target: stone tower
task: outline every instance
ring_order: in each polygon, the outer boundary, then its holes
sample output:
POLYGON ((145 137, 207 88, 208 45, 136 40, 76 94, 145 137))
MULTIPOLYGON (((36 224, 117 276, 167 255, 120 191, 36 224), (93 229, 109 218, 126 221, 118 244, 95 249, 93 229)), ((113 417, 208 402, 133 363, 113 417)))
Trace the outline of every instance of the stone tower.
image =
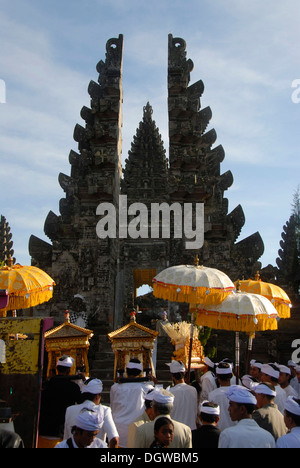
POLYGON ((34 236, 30 237, 29 248, 33 263, 46 270, 56 281, 51 314, 61 317, 75 294, 84 298, 87 313, 94 315, 104 328, 110 330, 122 325, 124 315, 133 305, 137 287, 151 283, 156 273, 169 266, 185 263, 193 263, 196 252, 204 265, 221 269, 234 280, 244 275, 249 276, 260 266, 257 261, 263 252, 264 248, 259 232, 240 242, 236 241, 246 220, 241 205, 228 214, 228 202, 223 193, 234 183, 231 171, 221 174, 220 165, 224 158, 223 146, 214 146, 217 137, 215 130, 207 130, 212 114, 209 107, 201 109, 200 99, 204 91, 202 80, 190 85, 190 75, 193 69, 193 62, 186 58, 186 44, 182 38, 174 38, 170 33, 168 44, 168 105, 169 127, 169 160, 167 160, 164 145, 154 120, 152 107, 148 102, 143 109, 143 117, 135 134, 121 177, 122 71, 123 37, 108 40, 106 47, 106 60, 96 65, 99 76, 98 83, 91 81, 88 88, 91 99, 91 108, 84 107, 81 112, 86 127, 75 125, 74 138, 78 143, 78 152, 70 151, 71 176, 59 174, 59 182, 66 195, 60 202, 60 216, 50 212, 45 223, 45 232, 53 244, 42 241, 34 236), (157 220, 160 235, 153 236, 151 229, 151 206, 163 204, 182 207, 187 203, 194 207, 198 203, 204 203, 204 246, 199 250, 186 249, 185 237, 174 237, 175 215, 170 214, 169 235, 164 234, 161 218, 157 220), (102 203, 111 203, 116 209, 116 238, 99 238, 96 234, 97 206, 102 203), (136 223, 135 236, 119 235, 119 215, 125 215, 127 224, 136 223), (136 216, 142 204, 147 212, 136 216))

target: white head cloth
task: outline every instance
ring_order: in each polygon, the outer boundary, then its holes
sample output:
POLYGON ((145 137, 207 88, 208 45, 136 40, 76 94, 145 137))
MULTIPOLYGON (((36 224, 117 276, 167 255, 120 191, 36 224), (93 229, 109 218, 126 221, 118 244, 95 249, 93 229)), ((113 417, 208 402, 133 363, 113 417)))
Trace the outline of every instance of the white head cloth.
POLYGON ((95 411, 86 409, 82 409, 78 415, 76 419, 76 426, 81 429, 92 432, 99 430, 103 422, 103 414, 100 412, 96 410, 95 411))
POLYGON ((299 364, 295 366, 295 370, 298 374, 300 371, 300 365, 299 364))
POLYGON ((216 366, 216 372, 217 376, 219 374, 221 375, 232 374, 232 365, 230 364, 228 364, 228 367, 226 367, 222 368, 218 366, 217 368, 216 366))
POLYGON ((64 357, 66 358, 59 358, 56 365, 59 366, 71 368, 73 366, 74 360, 72 357, 68 356, 64 357))
POLYGON ((166 390, 156 387, 153 393, 153 401, 164 404, 173 404, 174 402, 174 395, 166 390))
POLYGON ((280 373, 285 373, 291 375, 291 369, 288 367, 283 365, 279 365, 280 373))
POLYGON ((250 375, 246 374, 247 375, 242 376, 242 385, 248 389, 251 390, 253 389, 253 386, 257 385, 257 381, 250 375))
POLYGON ((263 364, 262 369, 261 367, 261 372, 274 378, 277 379, 279 378, 279 371, 275 370, 271 365, 267 364, 263 364))
POLYGON ((215 415, 219 416, 220 414, 220 407, 217 405, 214 406, 216 407, 206 406, 204 405, 210 402, 206 401, 203 401, 199 406, 200 413, 210 414, 211 415, 215 415))
POLYGON ((285 406, 285 410, 286 410, 293 414, 297 416, 300 416, 300 406, 297 402, 293 396, 289 396, 286 401, 285 406))
POLYGON ((144 394, 144 398, 145 400, 152 401, 154 396, 155 388, 153 388, 153 389, 144 394))
POLYGON ((141 371, 142 373, 143 369, 143 365, 142 363, 138 363, 129 361, 126 366, 126 368, 131 369, 136 369, 141 371))
POLYGON ((258 384, 254 384, 252 388, 253 391, 257 394, 262 394, 274 397, 276 397, 276 391, 271 389, 266 385, 264 383, 260 383, 258 384))
POLYGON ((103 385, 101 380, 97 379, 91 379, 91 380, 84 384, 81 389, 81 393, 85 393, 98 394, 102 393, 103 389, 103 385))
POLYGON ((208 366, 212 368, 216 367, 215 366, 215 363, 212 361, 207 357, 204 358, 204 363, 208 366))
POLYGON ((228 399, 231 401, 242 404, 251 404, 256 405, 257 401, 254 395, 248 390, 244 387, 238 385, 234 385, 228 388, 227 395, 228 399))
POLYGON ((250 363, 251 366, 254 367, 261 369, 263 364, 260 362, 255 360, 251 360, 250 363))
POLYGON ((181 373, 186 371, 186 369, 183 363, 180 361, 173 360, 171 363, 166 363, 166 365, 170 367, 170 372, 173 373, 181 373))

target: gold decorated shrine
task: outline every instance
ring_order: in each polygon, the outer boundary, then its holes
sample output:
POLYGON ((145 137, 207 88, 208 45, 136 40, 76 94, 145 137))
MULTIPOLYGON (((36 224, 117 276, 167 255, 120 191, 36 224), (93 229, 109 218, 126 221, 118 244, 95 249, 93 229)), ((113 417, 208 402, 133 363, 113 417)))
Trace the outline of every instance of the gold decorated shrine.
POLYGON ((85 366, 87 375, 89 375, 88 350, 91 342, 89 342, 93 335, 93 331, 91 330, 80 327, 69 322, 69 319, 67 315, 65 322, 57 327, 50 330, 45 333, 45 348, 48 354, 47 378, 56 375, 56 365, 57 361, 62 355, 66 355, 70 356, 74 359, 74 363, 71 369, 71 375, 76 374, 76 369, 85 366))
POLYGON ((123 373, 130 359, 137 358, 142 362, 144 371, 147 375, 151 374, 155 377, 155 370, 153 365, 152 356, 155 340, 158 335, 158 332, 150 329, 137 323, 135 318, 135 314, 132 314, 130 321, 127 325, 108 334, 108 337, 112 344, 112 348, 115 354, 114 369, 114 381, 118 381, 118 373, 123 373))

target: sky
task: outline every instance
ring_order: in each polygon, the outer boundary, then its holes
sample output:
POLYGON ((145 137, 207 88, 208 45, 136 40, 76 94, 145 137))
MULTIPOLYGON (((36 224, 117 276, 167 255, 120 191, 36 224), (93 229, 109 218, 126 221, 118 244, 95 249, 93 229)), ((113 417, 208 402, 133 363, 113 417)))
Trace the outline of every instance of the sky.
POLYGON ((122 160, 123 166, 148 100, 153 107, 153 116, 168 152, 167 79, 168 33, 187 42, 187 55, 194 63, 190 84, 202 79, 205 88, 201 101, 201 108, 210 107, 213 115, 207 131, 214 128, 217 134, 216 146, 221 144, 225 151, 225 158, 221 165, 221 172, 232 171, 234 183, 225 194, 229 201, 229 212, 241 203, 246 220, 238 241, 259 231, 266 249, 260 260, 263 266, 275 265, 283 227, 291 215, 293 196, 300 182, 300 131, 300 65, 299 55, 300 33, 300 0, 253 0, 249 1, 237 0, 112 0, 0 0, 0 165, 1 189, 0 212, 8 221, 13 235, 14 253, 18 263, 30 265, 28 243, 31 233, 50 243, 44 232, 44 222, 50 210, 59 215, 59 201, 65 195, 57 180, 60 172, 70 175, 69 151, 79 149, 73 138, 75 124, 85 125, 80 114, 81 107, 91 105, 87 90, 90 80, 98 81, 96 66, 99 60, 105 60, 105 46, 108 39, 124 34, 123 83, 123 147, 122 160))

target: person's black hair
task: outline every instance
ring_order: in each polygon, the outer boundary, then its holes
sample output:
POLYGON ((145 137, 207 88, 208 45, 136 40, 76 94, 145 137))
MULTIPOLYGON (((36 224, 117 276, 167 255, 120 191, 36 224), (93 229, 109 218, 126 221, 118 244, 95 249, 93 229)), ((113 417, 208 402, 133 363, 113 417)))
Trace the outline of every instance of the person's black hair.
MULTIPOLYGON (((209 414, 202 412, 200 412, 200 417, 203 421, 204 422, 212 424, 217 422, 219 417, 218 415, 209 414)), ((206 402, 202 404, 204 405, 202 406, 207 407, 215 408, 219 405, 215 405, 214 403, 208 402, 206 402)))
POLYGON ((182 380, 185 376, 185 372, 178 372, 176 373, 172 373, 172 377, 176 380, 182 380))
MULTIPOLYGON (((130 369, 126 368, 128 378, 129 377, 138 377, 141 373, 142 372, 138 369, 130 369)), ((136 358, 131 358, 129 362, 140 364, 141 364, 141 362, 140 360, 136 358)))
POLYGON ((154 431, 157 432, 158 432, 161 427, 167 424, 169 424, 173 426, 174 429, 174 424, 170 418, 166 417, 161 417, 157 419, 156 420, 154 426, 154 431))
POLYGON ((216 372, 217 378, 223 382, 231 380, 231 379, 233 375, 231 366, 229 363, 225 362, 222 361, 217 367, 221 369, 228 369, 228 372, 225 374, 220 374, 219 375, 218 370, 216 367, 216 372))

